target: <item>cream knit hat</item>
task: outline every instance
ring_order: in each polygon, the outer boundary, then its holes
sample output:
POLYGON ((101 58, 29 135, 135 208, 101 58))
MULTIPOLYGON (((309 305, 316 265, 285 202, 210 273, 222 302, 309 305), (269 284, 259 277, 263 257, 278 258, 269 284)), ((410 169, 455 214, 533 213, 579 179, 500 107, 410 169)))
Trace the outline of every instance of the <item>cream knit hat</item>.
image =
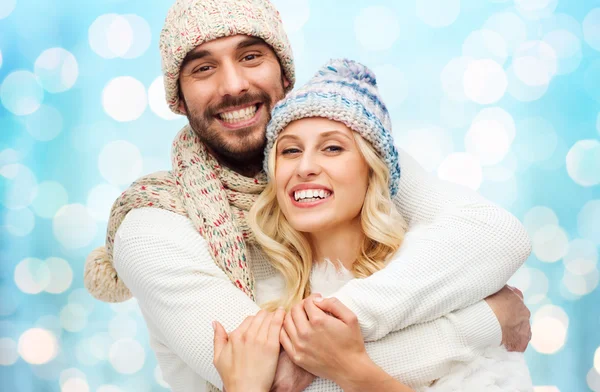
POLYGON ((246 35, 261 38, 272 47, 279 60, 285 75, 290 83, 288 90, 292 89, 295 80, 292 50, 278 11, 268 0, 177 0, 168 12, 160 38, 159 44, 161 53, 167 103, 173 112, 182 114, 179 109, 179 75, 182 62, 186 55, 196 47, 206 42, 227 36, 240 35, 246 35))

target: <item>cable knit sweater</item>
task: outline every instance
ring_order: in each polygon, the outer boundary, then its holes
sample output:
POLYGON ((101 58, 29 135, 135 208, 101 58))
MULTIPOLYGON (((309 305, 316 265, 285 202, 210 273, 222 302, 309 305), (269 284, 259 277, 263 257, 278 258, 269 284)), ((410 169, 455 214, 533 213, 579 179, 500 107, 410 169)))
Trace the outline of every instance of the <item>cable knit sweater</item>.
MULTIPOLYGON (((395 202, 410 228, 419 225, 421 230, 406 239, 393 264, 368 278, 351 280, 334 294, 358 316, 370 357, 391 375, 413 386, 423 386, 445 375, 457 361, 467 361, 486 347, 499 345, 501 339, 500 328, 492 311, 482 299, 500 289, 530 254, 530 243, 524 228, 511 214, 486 201, 474 192, 439 180, 428 174, 407 154, 400 151, 402 176, 395 202)), ((187 218, 159 209, 140 209, 130 212, 122 224, 115 239, 114 262, 118 273, 137 299, 148 326, 151 345, 155 352, 165 379, 175 392, 202 391, 206 380, 221 388, 222 384, 212 362, 212 320, 220 320, 227 330, 234 330, 245 317, 256 313, 260 307, 231 284, 225 275, 213 262, 206 243, 187 218)), ((270 285, 276 273, 259 249, 250 246, 248 250, 249 261, 259 288, 270 285)), ((307 391, 338 391, 339 387, 327 380, 316 379, 307 391)))

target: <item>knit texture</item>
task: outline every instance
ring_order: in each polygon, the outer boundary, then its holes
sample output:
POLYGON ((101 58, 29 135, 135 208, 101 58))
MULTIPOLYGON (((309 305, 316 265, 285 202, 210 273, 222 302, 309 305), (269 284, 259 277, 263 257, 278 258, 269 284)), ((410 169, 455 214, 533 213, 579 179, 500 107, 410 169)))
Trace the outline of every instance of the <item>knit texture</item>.
POLYGON ((292 90, 295 79, 295 74, 292 50, 278 11, 268 0, 177 0, 169 10, 159 40, 166 97, 167 102, 172 111, 179 114, 183 114, 179 108, 179 76, 182 63, 187 54, 198 46, 206 42, 220 38, 236 35, 246 35, 261 38, 272 47, 289 82, 288 90, 292 90))
POLYGON ((245 177, 226 167, 220 166, 206 149, 192 129, 187 125, 178 134, 173 144, 172 155, 173 170, 169 172, 161 172, 140 178, 118 198, 113 205, 108 223, 105 247, 101 247, 93 251, 87 258, 84 273, 84 285, 91 294, 98 299, 108 302, 120 302, 131 298, 130 292, 113 267, 113 250, 115 234, 128 212, 136 208, 149 207, 161 208, 188 217, 192 222, 201 236, 208 241, 212 257, 217 265, 223 270, 233 283, 249 297, 253 298, 254 282, 251 271, 247 266, 246 242, 254 242, 253 233, 247 224, 246 214, 266 185, 266 177, 262 172, 253 178, 245 177))
MULTIPOLYGON (((530 242, 522 224, 507 211, 485 200, 471 190, 442 181, 424 171, 416 161, 403 151, 399 151, 403 170, 399 194, 393 199, 408 224, 409 230, 393 264, 365 279, 354 279, 334 294, 357 315, 370 357, 388 373, 413 386, 421 386, 446 374, 456 361, 467 361, 479 352, 476 348, 500 344, 501 336, 499 324, 489 306, 479 301, 500 289, 529 256, 530 242), (456 317, 444 316, 456 309, 456 317)), ((248 315, 254 315, 260 309, 257 303, 232 286, 228 276, 214 262, 206 241, 186 217, 162 209, 142 208, 130 212, 118 232, 115 241, 115 268, 134 295, 146 321, 151 344, 166 380, 174 392, 202 391, 206 380, 217 386, 223 385, 213 364, 213 320, 219 320, 227 331, 233 331, 248 315)), ((247 246, 248 263, 256 280, 256 301, 263 304, 265 292, 271 285, 276 273, 266 257, 255 245, 247 246)), ((327 380, 317 379, 307 391, 340 391, 339 387, 327 380)))
POLYGON ((392 196, 397 193, 400 176, 400 167, 397 150, 393 141, 391 120, 388 111, 379 94, 375 76, 369 68, 357 62, 346 59, 336 59, 328 62, 301 88, 289 94, 273 108, 271 120, 267 126, 264 168, 267 173, 268 157, 280 132, 293 121, 309 117, 321 117, 340 122, 358 133, 365 139, 370 142, 389 168, 390 178, 389 188, 392 196))

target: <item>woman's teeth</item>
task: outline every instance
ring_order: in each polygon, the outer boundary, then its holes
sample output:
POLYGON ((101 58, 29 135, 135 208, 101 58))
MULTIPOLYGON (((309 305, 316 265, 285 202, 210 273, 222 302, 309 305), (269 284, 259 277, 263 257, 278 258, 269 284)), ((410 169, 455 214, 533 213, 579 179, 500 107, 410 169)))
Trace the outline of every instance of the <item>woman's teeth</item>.
POLYGON ((294 200, 301 202, 308 202, 326 198, 330 196, 332 192, 322 189, 318 190, 306 190, 298 191, 294 192, 294 200))
POLYGON ((222 120, 228 123, 233 123, 250 120, 256 113, 257 109, 257 105, 253 105, 243 109, 239 110, 220 113, 219 116, 222 120))

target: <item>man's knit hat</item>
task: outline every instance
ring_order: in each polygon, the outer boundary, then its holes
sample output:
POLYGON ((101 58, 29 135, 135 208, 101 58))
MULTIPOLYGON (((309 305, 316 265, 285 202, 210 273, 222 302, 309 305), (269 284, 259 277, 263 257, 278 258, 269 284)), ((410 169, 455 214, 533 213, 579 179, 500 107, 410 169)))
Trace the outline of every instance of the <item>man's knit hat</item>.
POLYGON ((397 148, 395 148, 391 130, 391 119, 377 89, 375 76, 369 68, 355 61, 344 59, 336 59, 325 64, 306 85, 288 95, 274 107, 271 120, 267 127, 266 135, 267 141, 264 165, 266 172, 269 154, 280 132, 290 123, 299 119, 311 117, 321 117, 340 122, 355 131, 372 144, 389 168, 390 176, 389 190, 393 197, 398 191, 400 175, 400 167, 397 148))
POLYGON ((292 50, 278 11, 268 0, 177 0, 168 12, 160 38, 159 44, 161 53, 167 103, 173 112, 182 114, 179 109, 179 77, 181 64, 188 53, 198 46, 209 41, 224 37, 236 35, 245 35, 261 38, 272 47, 279 60, 285 75, 290 83, 289 90, 293 87, 295 77, 292 50))

